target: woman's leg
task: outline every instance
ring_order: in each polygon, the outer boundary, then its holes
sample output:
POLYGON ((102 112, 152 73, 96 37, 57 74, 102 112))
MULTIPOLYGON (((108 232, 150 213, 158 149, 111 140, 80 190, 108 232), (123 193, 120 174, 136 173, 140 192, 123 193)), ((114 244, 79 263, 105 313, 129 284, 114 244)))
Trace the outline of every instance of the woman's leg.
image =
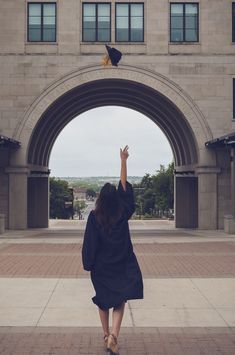
POLYGON ((107 310, 103 310, 99 308, 99 312, 100 318, 102 324, 103 332, 104 330, 104 335, 109 335, 109 309, 107 310))
POLYGON ((112 326, 112 334, 114 334, 117 338, 118 336, 120 331, 121 323, 123 318, 125 306, 125 302, 123 302, 120 307, 117 308, 113 308, 112 321, 113 321, 112 326))

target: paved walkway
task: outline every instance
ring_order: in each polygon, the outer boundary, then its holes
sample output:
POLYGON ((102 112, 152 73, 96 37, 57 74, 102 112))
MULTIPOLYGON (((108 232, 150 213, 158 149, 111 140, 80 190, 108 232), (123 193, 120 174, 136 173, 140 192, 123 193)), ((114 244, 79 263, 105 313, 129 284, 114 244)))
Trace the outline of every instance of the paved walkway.
MULTIPOLYGON (((191 230, 191 231, 160 228, 156 230, 145 222, 143 228, 132 227, 134 249, 140 264, 144 279, 144 300, 127 301, 123 324, 119 338, 120 354, 142 355, 169 354, 199 354, 211 355, 220 354, 235 354, 235 236, 225 234, 221 232, 191 230)), ((83 228, 80 224, 79 229, 68 228, 60 222, 60 227, 42 230, 8 232, 0 237, 0 354, 10 355, 77 354, 104 354, 102 343, 102 334, 97 309, 91 301, 94 292, 87 272, 82 269, 81 258, 81 251, 83 228)))

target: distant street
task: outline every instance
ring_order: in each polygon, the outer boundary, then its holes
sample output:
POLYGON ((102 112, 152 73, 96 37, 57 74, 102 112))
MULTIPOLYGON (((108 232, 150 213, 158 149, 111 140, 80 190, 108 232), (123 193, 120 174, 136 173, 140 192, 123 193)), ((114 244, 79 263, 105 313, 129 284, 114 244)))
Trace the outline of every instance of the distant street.
POLYGON ((93 210, 95 206, 95 201, 96 203, 95 199, 94 201, 85 200, 87 201, 85 201, 87 206, 86 207, 83 213, 82 214, 84 220, 87 220, 88 217, 90 212, 92 211, 90 210, 93 210))

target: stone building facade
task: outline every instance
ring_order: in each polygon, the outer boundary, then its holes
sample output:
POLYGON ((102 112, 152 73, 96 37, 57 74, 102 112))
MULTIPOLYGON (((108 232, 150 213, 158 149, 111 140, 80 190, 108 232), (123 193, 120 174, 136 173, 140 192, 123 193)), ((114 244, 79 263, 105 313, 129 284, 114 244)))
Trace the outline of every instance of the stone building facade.
POLYGON ((229 223, 233 226, 235 217, 234 158, 233 133, 235 129, 234 102, 235 58, 235 22, 235 3, 230 0, 192 0, 188 1, 152 0, 133 1, 105 0, 100 1, 64 0, 45 1, 25 0, 0 0, 0 134, 1 138, 0 159, 0 213, 6 214, 6 228, 21 229, 32 227, 46 227, 48 223, 48 182, 50 153, 56 138, 67 123, 77 115, 91 108, 107 105, 118 105, 132 108, 143 113, 159 125, 167 137, 172 148, 175 160, 175 182, 176 226, 207 229, 224 228, 224 216, 231 215, 229 223), (124 54, 118 67, 109 66, 103 67, 100 62, 105 53, 104 43, 116 48, 124 54), (21 143, 18 148, 8 144, 5 136, 21 143), (99 4, 107 4, 109 9, 103 7, 99 4))

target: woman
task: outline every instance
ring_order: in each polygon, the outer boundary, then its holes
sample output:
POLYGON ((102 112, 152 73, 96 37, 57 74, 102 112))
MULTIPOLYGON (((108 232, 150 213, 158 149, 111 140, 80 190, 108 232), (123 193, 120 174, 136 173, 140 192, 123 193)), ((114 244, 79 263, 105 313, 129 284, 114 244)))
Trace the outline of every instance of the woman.
POLYGON ((123 316, 126 301, 132 299, 143 299, 143 283, 141 271, 134 253, 129 231, 128 221, 134 212, 135 208, 132 186, 127 180, 127 167, 126 162, 129 155, 128 150, 128 145, 122 150, 120 148, 121 168, 121 175, 118 189, 113 185, 106 183, 102 188, 98 197, 95 210, 90 213, 87 223, 84 238, 82 250, 82 257, 84 270, 91 271, 91 278, 96 294, 92 299, 94 303, 98 306, 100 318, 104 333, 105 348, 112 354, 118 354, 118 348, 117 341, 123 316), (113 307, 112 320, 112 332, 109 331, 109 309, 113 307))

